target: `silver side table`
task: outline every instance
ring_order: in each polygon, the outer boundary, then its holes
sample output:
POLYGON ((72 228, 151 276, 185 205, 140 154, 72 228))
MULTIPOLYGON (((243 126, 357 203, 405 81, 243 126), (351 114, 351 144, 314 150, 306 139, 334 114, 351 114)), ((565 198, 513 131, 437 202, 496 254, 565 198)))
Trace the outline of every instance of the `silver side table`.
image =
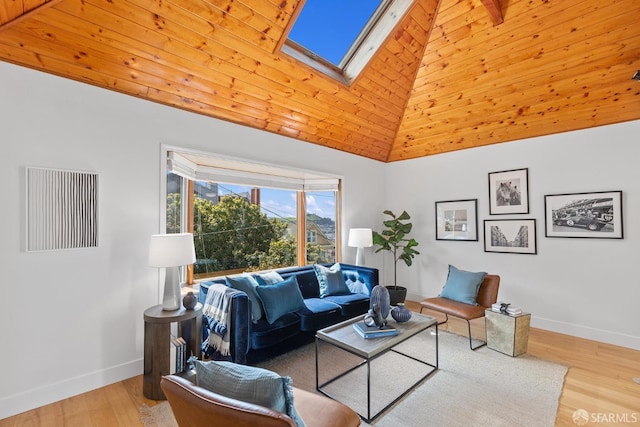
POLYGON ((485 321, 487 344, 488 348, 498 351, 513 357, 518 356, 527 352, 531 313, 523 313, 516 315, 511 315, 493 311, 490 309, 485 310, 485 321))

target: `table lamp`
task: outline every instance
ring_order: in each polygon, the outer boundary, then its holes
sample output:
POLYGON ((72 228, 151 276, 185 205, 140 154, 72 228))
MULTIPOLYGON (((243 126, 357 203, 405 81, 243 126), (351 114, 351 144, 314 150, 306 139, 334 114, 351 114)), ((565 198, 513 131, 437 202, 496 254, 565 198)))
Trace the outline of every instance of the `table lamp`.
POLYGON ((192 233, 178 233, 174 234, 160 234, 151 236, 149 247, 149 256, 148 260, 149 266, 154 267, 165 268, 166 270, 163 301, 162 304, 164 310, 170 311, 179 309, 181 305, 181 297, 180 286, 179 267, 186 265, 192 264, 196 261, 193 237, 192 233))
POLYGON ((372 230, 368 228, 353 228, 349 230, 348 242, 348 246, 357 248, 356 259, 356 266, 364 265, 364 247, 370 247, 373 245, 372 230))

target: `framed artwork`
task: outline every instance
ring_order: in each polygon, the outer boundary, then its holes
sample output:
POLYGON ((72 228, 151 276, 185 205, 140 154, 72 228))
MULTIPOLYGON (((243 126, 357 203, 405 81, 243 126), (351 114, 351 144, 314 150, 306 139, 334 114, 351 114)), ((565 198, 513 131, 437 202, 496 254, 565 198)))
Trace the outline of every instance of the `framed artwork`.
POLYGON ((528 168, 521 169, 488 173, 489 183, 489 189, 490 211, 490 215, 505 214, 529 214, 528 185, 528 168))
POLYGON ((545 237, 605 238, 614 239, 623 239, 622 191, 610 191, 606 192, 599 192, 545 195, 545 237))
POLYGON ((436 240, 478 241, 477 222, 477 199, 470 199, 466 200, 444 201, 435 202, 436 214, 436 240))
POLYGON ((485 252, 513 253, 518 254, 536 254, 536 219, 506 219, 504 220, 484 220, 485 252))

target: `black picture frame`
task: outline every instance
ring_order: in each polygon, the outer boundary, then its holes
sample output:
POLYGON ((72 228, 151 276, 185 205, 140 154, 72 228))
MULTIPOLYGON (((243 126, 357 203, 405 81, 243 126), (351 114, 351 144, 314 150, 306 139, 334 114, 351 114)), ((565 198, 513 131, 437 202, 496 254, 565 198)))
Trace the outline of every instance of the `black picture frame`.
POLYGON ((478 241, 477 199, 467 199, 463 200, 439 201, 435 202, 436 218, 436 240, 465 241, 478 241))
POLYGON ((555 194, 545 195, 545 237, 619 239, 624 239, 623 226, 623 195, 621 190, 614 191, 604 191, 577 193, 555 194))
POLYGON ((488 174, 489 188, 489 199, 490 215, 515 214, 529 214, 529 208, 528 168, 517 169, 497 172, 492 172, 488 174))
POLYGON ((536 227, 536 219, 503 219, 501 220, 484 220, 484 226, 485 252, 509 253, 520 254, 529 254, 533 255, 537 254, 536 227))

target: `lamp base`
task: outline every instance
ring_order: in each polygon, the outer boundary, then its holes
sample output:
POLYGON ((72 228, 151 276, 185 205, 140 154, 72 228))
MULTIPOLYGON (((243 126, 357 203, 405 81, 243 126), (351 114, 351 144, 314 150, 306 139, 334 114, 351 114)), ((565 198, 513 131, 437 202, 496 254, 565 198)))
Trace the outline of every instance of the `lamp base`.
POLYGON ((179 280, 179 267, 166 267, 166 273, 162 306, 164 311, 174 311, 180 309, 181 305, 181 296, 179 280))
POLYGON ((358 266, 363 266, 364 264, 364 248, 360 247, 357 248, 356 256, 356 260, 355 265, 358 266))

